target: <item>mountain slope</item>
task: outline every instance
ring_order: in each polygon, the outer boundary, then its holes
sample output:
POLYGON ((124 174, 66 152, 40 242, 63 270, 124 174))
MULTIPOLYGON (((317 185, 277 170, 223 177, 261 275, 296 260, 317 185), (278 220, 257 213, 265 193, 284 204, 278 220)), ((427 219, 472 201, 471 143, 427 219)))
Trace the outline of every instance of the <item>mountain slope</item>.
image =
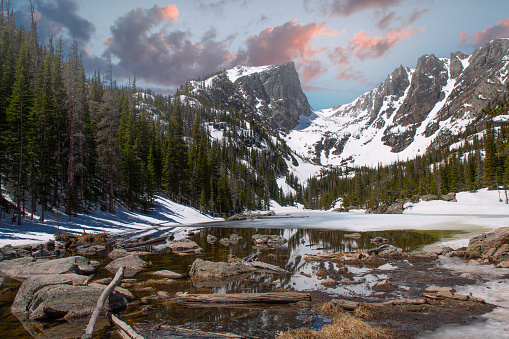
POLYGON ((414 70, 400 66, 378 87, 356 99, 351 103, 316 112, 310 117, 301 117, 299 126, 286 135, 287 144, 297 153, 322 165, 339 165, 343 163, 366 165, 387 164, 399 160, 411 159, 420 154, 424 154, 428 148, 438 146, 449 141, 452 137, 465 131, 466 127, 480 117, 482 111, 492 99, 507 92, 506 86, 509 68, 509 39, 492 40, 469 56, 457 51, 448 59, 427 55, 420 57, 414 70))

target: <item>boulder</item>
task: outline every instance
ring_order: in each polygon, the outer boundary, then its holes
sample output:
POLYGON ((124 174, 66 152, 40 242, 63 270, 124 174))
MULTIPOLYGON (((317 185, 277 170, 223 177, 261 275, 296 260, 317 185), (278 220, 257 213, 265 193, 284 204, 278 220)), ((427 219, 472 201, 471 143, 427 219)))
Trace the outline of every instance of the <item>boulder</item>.
POLYGON ((376 244, 381 244, 389 242, 387 241, 389 240, 382 237, 378 236, 372 239, 370 239, 370 242, 376 244))
POLYGON ((36 260, 33 258, 23 258, 0 262, 0 273, 11 278, 22 281, 30 276, 35 275, 70 274, 69 273, 81 274, 85 275, 95 273, 95 268, 94 267, 87 258, 80 256, 72 256, 69 257, 51 260, 46 259, 36 260))
POLYGON ((238 234, 232 233, 234 234, 231 234, 229 238, 230 244, 237 244, 241 238, 238 234))
POLYGON ((446 195, 442 195, 442 200, 449 202, 457 202, 456 195, 457 194, 453 192, 451 193, 450 193, 446 195))
POLYGON ((159 271, 153 272, 150 274, 166 278, 172 279, 176 279, 183 278, 183 275, 169 270, 161 270, 159 271))
POLYGON ((28 277, 23 283, 19 289, 11 308, 11 313, 21 319, 27 319, 34 296, 37 291, 47 286, 56 285, 84 285, 88 281, 89 277, 75 274, 58 274, 56 275, 39 275, 28 277))
POLYGON ((84 255, 96 255, 100 253, 106 251, 106 246, 102 245, 93 245, 91 246, 78 248, 77 253, 77 254, 84 255))
POLYGON ((228 238, 221 238, 219 241, 222 245, 227 246, 231 245, 230 244, 230 239, 228 238))
MULTIPOLYGON (((63 318, 69 320, 90 316, 93 312, 97 304, 97 301, 106 286, 97 284, 96 286, 53 285, 44 287, 36 292, 32 301, 28 316, 30 320, 56 319, 63 318), (104 288, 97 287, 104 286, 104 288)), ((127 301, 122 294, 114 291, 110 295, 103 311, 105 313, 109 311, 116 311, 127 307, 127 301)))
POLYGON ((217 237, 214 236, 210 234, 208 235, 207 236, 207 241, 210 245, 211 244, 217 241, 217 237))
POLYGON ((380 256, 389 256, 402 255, 402 249, 392 245, 384 244, 380 246, 366 251, 367 254, 370 255, 374 254, 380 256))
POLYGON ((138 256, 134 255, 130 255, 125 257, 117 259, 108 264, 105 268, 112 273, 116 273, 118 269, 122 267, 126 267, 124 274, 127 277, 131 277, 135 275, 140 271, 149 264, 138 256))
POLYGON ((243 274, 253 272, 258 270, 253 267, 237 262, 233 263, 219 262, 214 262, 203 260, 199 258, 193 262, 189 275, 194 279, 202 280, 213 279, 220 279, 225 278, 232 277, 243 274))
POLYGON ((189 239, 185 238, 184 239, 173 241, 169 244, 169 246, 172 250, 174 253, 184 255, 186 254, 203 253, 203 249, 195 242, 189 239))
POLYGON ((254 246, 256 247, 275 248, 280 246, 286 243, 287 241, 286 239, 278 235, 268 235, 254 234, 252 237, 252 241, 254 246))
POLYGON ((115 260, 120 258, 125 257, 129 255, 129 252, 126 250, 122 248, 118 248, 113 250, 108 254, 109 259, 115 260))
POLYGON ((468 259, 474 259, 483 258, 492 263, 497 264, 503 261, 509 260, 509 227, 502 227, 493 232, 481 234, 470 239, 469 244, 464 255, 468 259))
POLYGON ((509 261, 503 261, 501 262, 497 265, 495 266, 498 268, 509 268, 509 261))
MULTIPOLYGON (((29 320, 60 319, 72 320, 90 315, 96 307, 97 301, 102 293, 106 286, 98 284, 84 285, 88 280, 88 277, 75 274, 59 274, 55 275, 44 275, 32 276, 26 279, 20 288, 18 292, 11 308, 11 312, 22 321, 29 320)), ((120 291, 115 290, 110 296, 104 312, 115 311, 125 308, 127 304, 128 296, 120 291)))

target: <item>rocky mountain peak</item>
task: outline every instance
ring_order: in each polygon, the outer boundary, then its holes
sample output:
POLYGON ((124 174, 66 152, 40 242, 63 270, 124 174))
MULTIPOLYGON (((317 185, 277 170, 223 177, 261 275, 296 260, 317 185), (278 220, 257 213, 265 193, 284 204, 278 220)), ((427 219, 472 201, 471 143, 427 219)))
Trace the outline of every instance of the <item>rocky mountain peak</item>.
POLYGON ((190 82, 194 94, 206 98, 212 102, 227 106, 231 106, 247 119, 254 119, 262 121, 272 128, 286 132, 296 127, 300 116, 310 116, 313 112, 305 95, 302 90, 299 78, 293 61, 285 64, 256 67, 239 66, 212 76, 205 80, 190 82))
POLYGON ((300 116, 310 116, 313 111, 308 102, 307 98, 302 90, 299 78, 293 62, 270 67, 261 72, 256 72, 237 78, 234 84, 250 97, 251 97, 263 116, 283 130, 287 131, 296 127, 300 116))
POLYGON ((394 70, 380 86, 360 96, 349 104, 337 106, 332 109, 316 112, 316 117, 308 128, 290 133, 291 140, 310 140, 300 152, 323 165, 337 165, 346 162, 362 165, 375 165, 379 163, 388 163, 401 159, 412 158, 425 152, 427 148, 436 147, 448 142, 453 136, 461 134, 469 124, 477 123, 483 109, 494 99, 508 93, 509 59, 509 39, 492 40, 469 56, 461 52, 451 53, 449 58, 439 58, 432 54, 420 57, 414 70, 401 66, 394 70), (316 135, 318 130, 324 130, 321 136, 316 135))

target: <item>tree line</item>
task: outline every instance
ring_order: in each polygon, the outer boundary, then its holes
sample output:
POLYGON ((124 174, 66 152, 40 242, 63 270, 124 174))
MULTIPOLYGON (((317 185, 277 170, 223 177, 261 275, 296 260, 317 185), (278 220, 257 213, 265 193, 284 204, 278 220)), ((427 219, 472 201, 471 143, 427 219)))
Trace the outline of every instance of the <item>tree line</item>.
MULTIPOLYGON (((271 198, 284 204, 295 199, 285 195, 278 189, 276 178, 289 174, 285 159, 289 159, 290 151, 282 139, 271 137, 264 126, 254 121, 247 122, 234 110, 200 98, 200 105, 192 105, 193 93, 184 85, 172 98, 137 89, 135 79, 120 87, 114 79, 111 59, 106 74, 96 71, 89 77, 85 71, 77 42, 73 42, 66 56, 62 42, 51 39, 44 44, 39 43, 35 20, 29 28, 15 26, 14 13, 1 2, 0 11, 0 214, 13 216, 17 223, 36 214, 44 221, 46 212, 62 211, 70 217, 83 213, 92 213, 99 209, 113 213, 118 205, 133 211, 149 212, 158 193, 177 201, 198 208, 204 213, 228 215, 248 209, 268 208, 271 198), (212 131, 223 130, 219 139, 211 136, 212 131)), ((298 181, 293 186, 302 191, 298 181)))
POLYGON ((367 167, 353 167, 345 166, 332 169, 308 180, 303 196, 305 207, 315 209, 329 209, 341 200, 344 208, 352 207, 368 209, 377 207, 383 202, 393 202, 399 199, 418 201, 421 196, 428 195, 439 197, 448 193, 464 191, 475 191, 484 187, 501 190, 501 200, 509 203, 507 185, 509 181, 509 130, 507 121, 496 117, 508 115, 509 103, 506 96, 493 100, 466 129, 463 134, 452 139, 448 145, 428 150, 425 155, 420 155, 411 160, 396 162, 387 166, 367 167), (485 132, 477 132, 477 127, 482 127, 485 132))

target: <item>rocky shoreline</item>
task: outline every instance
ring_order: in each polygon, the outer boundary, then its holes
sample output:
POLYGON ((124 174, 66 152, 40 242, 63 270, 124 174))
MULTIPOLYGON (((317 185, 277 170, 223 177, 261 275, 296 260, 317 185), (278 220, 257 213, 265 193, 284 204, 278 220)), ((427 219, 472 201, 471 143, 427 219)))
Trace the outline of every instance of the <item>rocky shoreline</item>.
MULTIPOLYGON (((84 234, 80 237, 64 235, 53 241, 35 246, 5 246, 1 249, 0 276, 22 282, 12 306, 11 311, 32 335, 39 336, 40 332, 33 330, 34 322, 55 320, 73 323, 85 321, 94 310, 97 300, 112 278, 94 279, 99 263, 84 257, 91 254, 107 253, 110 261, 104 268, 113 274, 121 267, 126 267, 126 277, 110 297, 103 314, 109 312, 118 313, 133 304, 140 304, 140 312, 150 313, 158 303, 169 303, 182 302, 182 294, 171 294, 159 287, 174 283, 175 279, 190 278, 195 286, 205 288, 243 279, 255 272, 266 271, 281 275, 292 274, 284 268, 259 261, 255 255, 244 258, 231 257, 227 262, 217 262, 196 258, 186 276, 166 269, 152 272, 154 279, 147 281, 141 281, 135 278, 139 272, 150 270, 151 262, 144 260, 139 256, 150 257, 151 252, 140 251, 144 244, 162 242, 177 255, 186 256, 200 255, 204 251, 197 243, 189 239, 172 240, 167 234, 150 239, 144 238, 133 239, 116 237, 104 234, 84 234), (147 296, 139 298, 140 292, 149 292, 147 296)), ((458 257, 484 264, 493 264, 502 269, 509 267, 509 228, 501 228, 493 232, 479 235, 471 239, 468 247, 456 250, 445 248, 438 253, 415 252, 406 253, 402 249, 386 243, 385 239, 372 239, 376 247, 355 253, 312 254, 300 259, 316 263, 321 268, 315 273, 323 286, 358 284, 363 278, 349 267, 368 267, 376 274, 389 276, 371 287, 375 293, 369 298, 360 296, 348 297, 331 296, 321 292, 309 291, 312 300, 298 302, 298 307, 307 308, 330 302, 336 307, 380 328, 390 328, 391 337, 410 338, 425 330, 432 330, 445 323, 465 323, 473 320, 476 316, 489 312, 495 307, 472 295, 455 293, 451 286, 466 285, 473 283, 472 279, 450 272, 439 265, 440 258, 458 257), (369 316, 359 316, 361 310, 369 310, 369 316), (391 265, 391 271, 382 271, 383 265, 391 265)), ((252 235, 253 248, 271 249, 286 243, 286 239, 273 235, 252 235)), ((232 234, 229 238, 218 239, 210 235, 206 238, 208 243, 229 244, 240 241, 241 237, 232 234)), ((76 338, 82 334, 78 325, 73 334, 76 338)), ((355 233, 344 237, 354 239, 359 236, 355 233)), ((290 293, 294 291, 281 289, 279 293, 290 293)), ((293 274, 308 274, 303 272, 293 274)))

